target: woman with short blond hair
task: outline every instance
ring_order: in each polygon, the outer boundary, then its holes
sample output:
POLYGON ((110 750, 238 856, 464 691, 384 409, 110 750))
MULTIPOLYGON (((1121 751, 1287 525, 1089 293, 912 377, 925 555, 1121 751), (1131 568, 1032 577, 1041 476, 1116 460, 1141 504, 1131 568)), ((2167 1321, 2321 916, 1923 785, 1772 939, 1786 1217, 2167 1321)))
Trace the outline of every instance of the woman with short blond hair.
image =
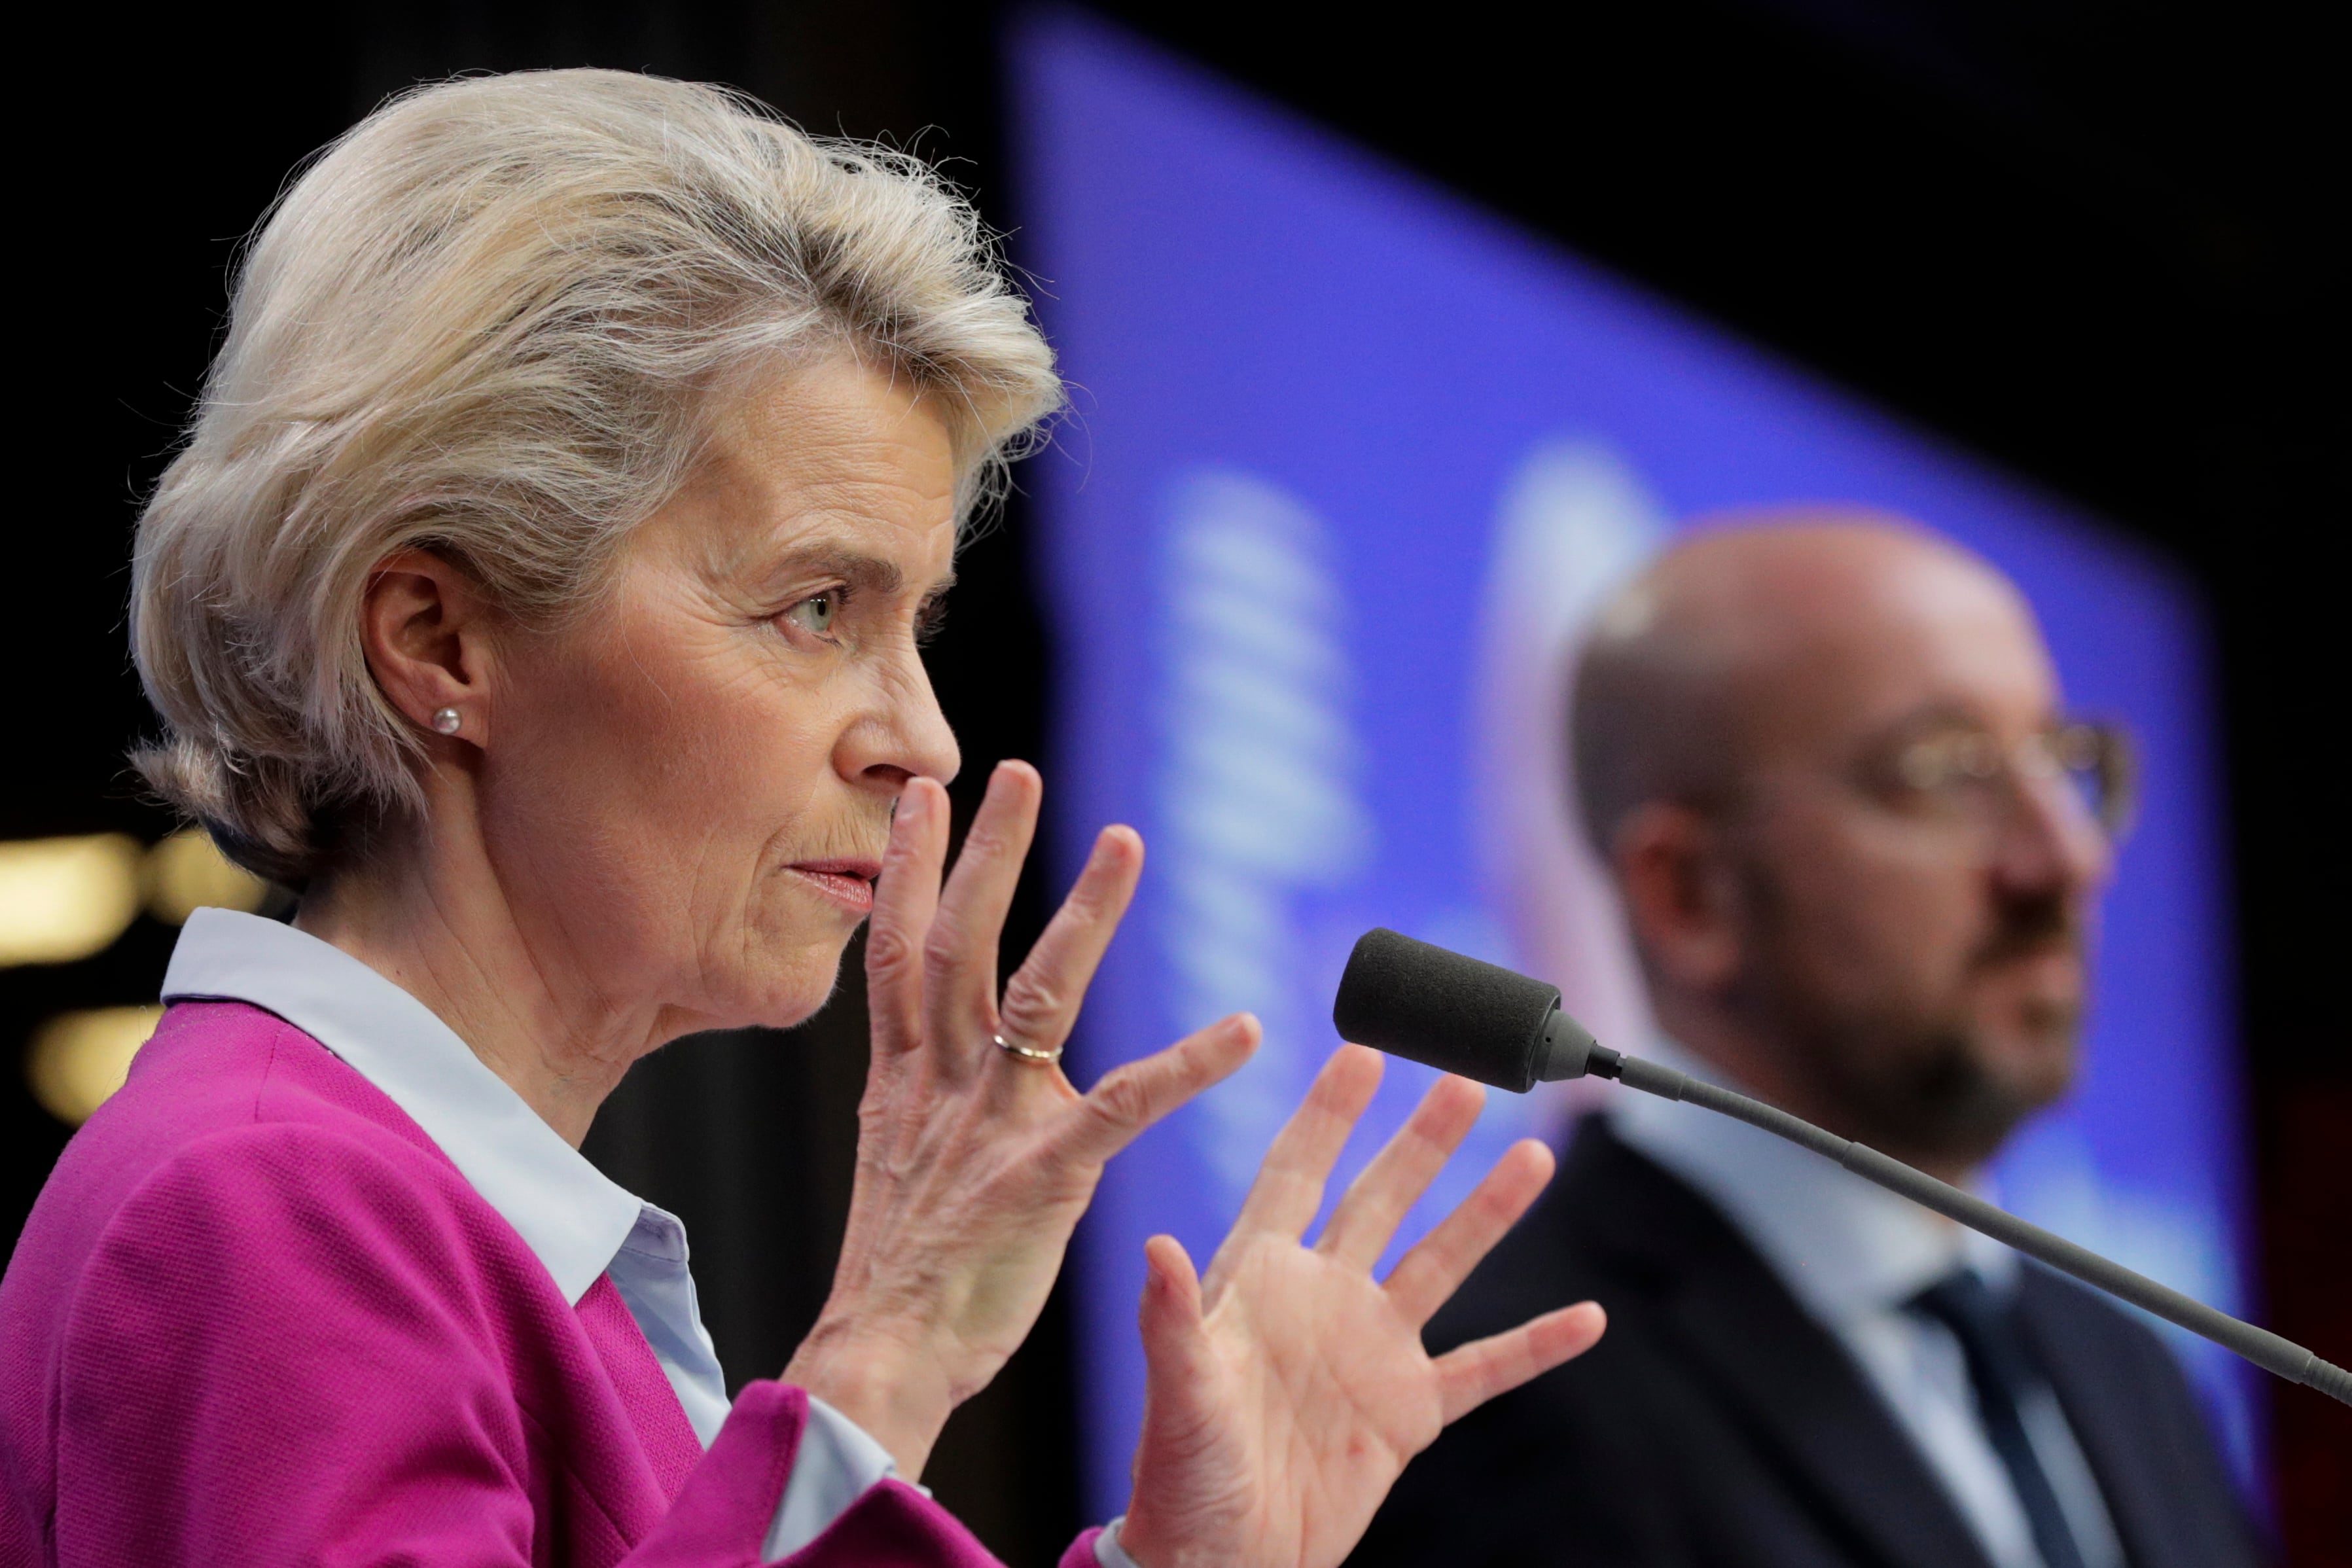
MULTIPOLYGON (((1055 1060, 1141 868, 1136 835, 1106 828, 1068 899, 1000 996, 996 944, 1039 805, 1034 770, 1002 764, 950 875, 943 784, 960 763, 918 652, 966 523, 1061 394, 1050 354, 967 205, 915 160, 807 136, 719 90, 593 70, 458 80, 393 101, 326 152, 281 199, 245 259, 225 341, 185 441, 141 519, 132 585, 132 645, 165 734, 137 764, 241 863, 299 891, 293 924, 201 910, 173 955, 163 1026, 52 1174, 0 1287, 0 1558, 53 1563, 982 1564, 987 1553, 914 1484, 947 1414, 991 1378, 1031 1328, 1104 1163, 1151 1121, 1242 1064, 1257 1027, 1239 1016, 1076 1090, 1055 1060), (728 1396, 698 1312, 678 1222, 606 1182, 576 1152, 599 1104, 639 1057, 696 1029, 799 1022, 826 998, 849 936, 867 920, 873 1047, 850 1221, 831 1300, 783 1375, 728 1396)), ((1159 1237, 1141 1312, 1151 1387, 1129 1512, 1073 1545, 1066 1563, 1337 1563, 1404 1462, 1455 1415, 1590 1345, 1601 1319, 1587 1304, 1433 1363, 1417 1331, 1543 1183, 1549 1156, 1521 1145, 1381 1283, 1368 1270, 1476 1112, 1476 1090, 1444 1079, 1304 1247, 1331 1163, 1378 1079, 1377 1058, 1347 1047, 1325 1068, 1205 1277, 1159 1237)))

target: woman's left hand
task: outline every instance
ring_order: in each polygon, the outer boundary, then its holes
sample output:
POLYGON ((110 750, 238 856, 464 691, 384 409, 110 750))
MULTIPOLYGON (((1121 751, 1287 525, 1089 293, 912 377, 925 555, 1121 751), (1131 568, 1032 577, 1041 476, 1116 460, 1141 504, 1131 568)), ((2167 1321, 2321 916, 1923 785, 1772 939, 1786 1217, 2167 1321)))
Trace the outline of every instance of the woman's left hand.
POLYGON ((1156 1236, 1146 1247, 1150 1268, 1140 1315, 1149 1367, 1146 1415, 1120 1545, 1143 1568, 1322 1568, 1347 1556, 1406 1463, 1462 1414, 1591 1348, 1606 1326, 1598 1304, 1571 1305, 1433 1359, 1423 1351, 1420 1330, 1537 1195, 1553 1168, 1550 1152, 1530 1140, 1510 1149, 1467 1200, 1412 1248, 1383 1283, 1370 1274, 1405 1215, 1472 1127, 1484 1092, 1461 1078, 1440 1079, 1407 1123, 1348 1190, 1314 1248, 1300 1244, 1342 1146, 1381 1080, 1381 1057, 1359 1046, 1344 1046, 1326 1065, 1303 1105, 1273 1145, 1237 1222, 1202 1280, 1174 1238, 1156 1236))
POLYGON ((1024 1059, 993 1043, 999 1038, 1050 1057, 1069 1036, 1087 985, 1133 893, 1142 863, 1142 841, 1128 827, 1105 828, 1069 896, 999 996, 998 941, 1036 824, 1042 783, 1027 763, 1004 763, 995 772, 951 874, 940 879, 948 847, 948 799, 937 782, 916 777, 900 795, 867 936, 866 963, 873 1041, 850 1212, 832 1295, 783 1375, 847 1415, 891 1452, 902 1478, 917 1478, 949 1413, 991 1380, 1034 1325, 1107 1161, 1151 1123, 1240 1066, 1258 1044, 1256 1021, 1238 1015, 1108 1073, 1082 1095, 1051 1062, 1024 1059))

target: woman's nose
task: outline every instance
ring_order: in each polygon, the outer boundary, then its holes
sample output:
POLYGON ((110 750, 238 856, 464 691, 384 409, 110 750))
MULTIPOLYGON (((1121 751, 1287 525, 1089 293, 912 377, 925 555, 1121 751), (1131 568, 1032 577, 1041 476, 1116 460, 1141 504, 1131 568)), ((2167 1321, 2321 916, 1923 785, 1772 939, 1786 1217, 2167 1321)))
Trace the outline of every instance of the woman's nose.
POLYGON ((873 708, 843 736, 842 772, 852 778, 877 781, 894 791, 912 776, 930 777, 945 784, 961 770, 961 752, 919 656, 911 651, 902 661, 895 661, 882 676, 873 708))

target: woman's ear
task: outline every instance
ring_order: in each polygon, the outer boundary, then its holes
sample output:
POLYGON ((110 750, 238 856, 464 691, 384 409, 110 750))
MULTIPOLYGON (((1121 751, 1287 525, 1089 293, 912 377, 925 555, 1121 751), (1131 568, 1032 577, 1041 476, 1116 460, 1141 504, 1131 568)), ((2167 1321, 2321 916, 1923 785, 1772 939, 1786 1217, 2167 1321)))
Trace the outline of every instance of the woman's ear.
POLYGON ((490 678, 494 658, 490 635, 493 618, 489 603, 465 573, 443 557, 424 550, 407 550, 384 559, 372 572, 362 601, 360 636, 372 675, 391 703, 419 729, 482 745, 488 742, 491 724, 490 678))

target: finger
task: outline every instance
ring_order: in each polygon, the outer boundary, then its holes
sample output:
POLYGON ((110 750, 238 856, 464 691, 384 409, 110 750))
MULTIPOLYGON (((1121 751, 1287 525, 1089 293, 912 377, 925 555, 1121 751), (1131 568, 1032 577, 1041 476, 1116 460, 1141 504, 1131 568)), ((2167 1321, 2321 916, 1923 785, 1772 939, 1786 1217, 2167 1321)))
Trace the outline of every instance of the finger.
POLYGON ((1126 1064, 1106 1075, 1072 1106, 1055 1145, 1058 1158, 1098 1166, 1162 1117, 1238 1068, 1255 1051, 1263 1034, 1256 1018, 1241 1013, 1223 1020, 1153 1055, 1126 1064))
POLYGON ((1444 1421, 1450 1424, 1492 1397, 1513 1389, 1582 1353, 1600 1340, 1606 1328, 1606 1315, 1596 1302, 1587 1301, 1555 1310, 1508 1331, 1466 1344, 1437 1359, 1444 1421))
POLYGON ((1015 1042, 1047 1050, 1062 1044, 1074 1026, 1087 990, 1135 891, 1143 858, 1142 840, 1131 828, 1112 826, 1099 834, 1086 868, 1021 966, 1006 984, 1000 1006, 1000 1032, 1015 1042))
POLYGON ((1146 1242, 1147 1279, 1138 1313, 1147 1373, 1144 1448, 1181 1453, 1193 1451, 1218 1422, 1219 1365, 1205 1326, 1201 1281, 1186 1251, 1172 1237, 1160 1235, 1146 1242))
POLYGON ((923 953, 938 904, 940 869, 946 854, 948 811, 944 789, 934 780, 915 777, 903 788, 893 815, 890 837, 877 884, 865 954, 872 1037, 880 1049, 904 1051, 920 1043, 923 1035, 923 953))
POLYGON ((1550 1177, 1555 1163, 1550 1150, 1534 1140, 1524 1140, 1506 1152, 1469 1196, 1418 1243, 1392 1270, 1384 1286, 1392 1304, 1406 1321, 1417 1326, 1425 1323, 1459 1287, 1468 1274, 1535 1200, 1550 1177))
POLYGON ((1173 1237, 1159 1234, 1146 1241, 1147 1280, 1139 1312, 1140 1332, 1153 1381, 1192 1382, 1205 1367, 1209 1352, 1202 1329, 1203 1310, 1200 1280, 1187 1252, 1173 1237))
POLYGON ((1476 1121, 1485 1097, 1481 1086, 1449 1074, 1437 1079, 1407 1121, 1349 1186, 1318 1241, 1316 1250, 1352 1268, 1369 1269, 1390 1243, 1403 1218, 1454 1153, 1476 1121))
POLYGON ((1370 1102, 1381 1081, 1383 1058, 1361 1045, 1342 1045, 1325 1063, 1306 1097, 1270 1147, 1230 1235, 1235 1240, 1249 1233, 1270 1232, 1297 1241, 1319 1209, 1325 1184, 1355 1124, 1370 1102))
POLYGON ((999 938, 1034 833, 1043 784, 1035 770, 1023 762, 999 763, 941 892, 925 946, 925 998, 934 1047, 950 1059, 968 1064, 978 1060, 995 1027, 999 938))

